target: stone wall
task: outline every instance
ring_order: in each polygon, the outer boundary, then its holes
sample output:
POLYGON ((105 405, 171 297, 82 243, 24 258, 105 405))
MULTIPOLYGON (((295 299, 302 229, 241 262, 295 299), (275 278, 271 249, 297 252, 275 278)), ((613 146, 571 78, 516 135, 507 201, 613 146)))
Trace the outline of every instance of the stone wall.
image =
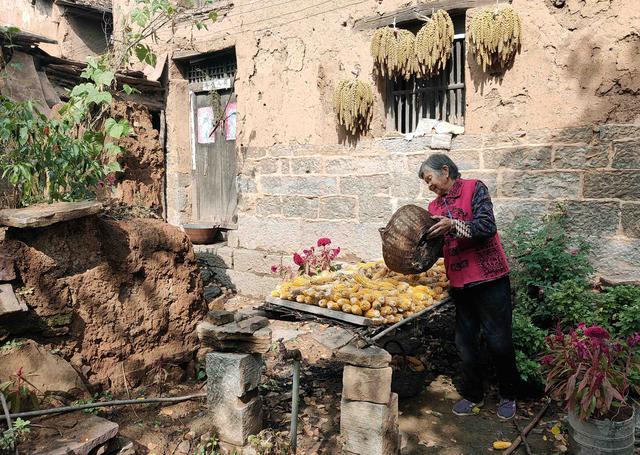
POLYGON ((594 246, 594 260, 599 274, 614 279, 632 279, 640 268, 640 125, 609 124, 601 126, 477 135, 463 135, 452 138, 447 135, 423 136, 409 141, 402 138, 363 141, 354 148, 338 146, 311 146, 248 148, 242 150, 240 209, 237 231, 230 231, 228 245, 199 248, 198 252, 221 277, 226 278, 243 293, 261 297, 279 281, 268 274, 271 264, 289 263, 292 252, 311 245, 320 237, 330 237, 341 249, 346 260, 368 260, 381 258, 381 245, 378 228, 385 225, 392 213, 403 204, 414 203, 424 206, 434 197, 417 177, 418 165, 433 151, 445 151, 458 164, 464 177, 481 179, 490 188, 499 229, 519 215, 541 216, 561 203, 567 210, 571 232, 588 237, 594 246))

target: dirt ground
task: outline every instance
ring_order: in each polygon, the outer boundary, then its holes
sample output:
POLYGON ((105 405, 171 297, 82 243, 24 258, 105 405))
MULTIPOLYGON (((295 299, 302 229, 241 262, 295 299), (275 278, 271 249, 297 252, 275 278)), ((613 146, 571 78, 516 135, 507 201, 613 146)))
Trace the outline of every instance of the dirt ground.
MULTIPOLYGON (((447 369, 447 363, 439 364, 436 358, 432 361, 426 388, 417 396, 400 400, 399 424, 402 435, 402 454, 420 454, 467 455, 493 452, 492 443, 497 439, 512 440, 517 436, 514 424, 501 422, 495 415, 496 396, 492 394, 486 405, 477 416, 455 417, 450 410, 458 396, 452 383, 453 367, 447 369)), ((339 434, 340 428, 339 409, 342 384, 342 365, 332 360, 332 352, 315 340, 329 326, 316 322, 299 322, 271 320, 274 342, 282 337, 287 349, 300 349, 303 355, 298 440, 298 453, 304 455, 340 453, 339 434)), ((105 408, 97 414, 120 424, 120 435, 134 442, 136 453, 149 455, 196 454, 199 447, 209 441, 213 432, 207 416, 205 399, 164 406, 105 408)), ((290 422, 291 390, 291 366, 277 364, 275 347, 265 355, 267 370, 259 389, 265 400, 265 427, 288 433, 290 422)), ((566 443, 564 434, 554 435, 562 425, 557 412, 552 406, 528 438, 533 454, 551 454, 564 452, 566 443)), ((205 391, 205 380, 192 380, 177 386, 156 384, 147 388, 138 388, 117 398, 186 395, 205 391)), ((519 402, 518 423, 523 428, 543 405, 541 401, 519 402)), ((260 302, 235 296, 227 302, 226 309, 237 309, 257 306, 260 302)), ((523 446, 515 453, 526 453, 523 446)), ((429 361, 429 353, 423 359, 429 361)))

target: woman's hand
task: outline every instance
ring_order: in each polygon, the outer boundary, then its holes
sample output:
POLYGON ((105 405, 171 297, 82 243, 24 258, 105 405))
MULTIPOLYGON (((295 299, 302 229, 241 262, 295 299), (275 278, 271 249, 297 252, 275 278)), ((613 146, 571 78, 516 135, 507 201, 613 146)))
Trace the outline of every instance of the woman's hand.
POLYGON ((432 220, 437 220, 437 223, 432 226, 427 233, 427 238, 429 239, 444 235, 450 231, 453 227, 453 221, 449 218, 442 216, 432 216, 432 220))

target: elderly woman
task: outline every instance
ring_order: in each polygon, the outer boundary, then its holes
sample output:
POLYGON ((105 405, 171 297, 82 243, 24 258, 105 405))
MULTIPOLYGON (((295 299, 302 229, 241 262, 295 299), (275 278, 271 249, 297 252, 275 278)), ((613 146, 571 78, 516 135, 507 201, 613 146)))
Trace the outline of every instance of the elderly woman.
POLYGON ((429 230, 429 238, 444 236, 445 241, 443 250, 446 269, 451 288, 450 292, 456 307, 455 341, 462 361, 462 386, 460 393, 463 398, 453 406, 453 412, 458 415, 472 415, 474 407, 480 407, 484 405, 483 372, 479 364, 479 337, 481 330, 487 343, 496 370, 501 398, 497 410, 498 417, 505 420, 513 418, 516 411, 515 394, 519 376, 516 367, 512 336, 512 310, 508 263, 497 232, 492 204, 487 187, 482 181, 461 178, 457 166, 446 154, 433 154, 424 161, 419 170, 419 176, 437 196, 427 207, 437 223, 429 230))

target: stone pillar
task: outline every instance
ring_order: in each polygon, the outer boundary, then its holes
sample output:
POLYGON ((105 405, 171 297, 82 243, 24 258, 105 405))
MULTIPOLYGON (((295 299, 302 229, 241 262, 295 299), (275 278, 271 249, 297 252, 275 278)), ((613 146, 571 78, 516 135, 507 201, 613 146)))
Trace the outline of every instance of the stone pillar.
POLYGON ((236 314, 224 311, 210 311, 205 321, 198 323, 197 332, 202 345, 216 350, 206 354, 207 392, 207 399, 213 424, 221 441, 237 446, 243 446, 248 436, 259 433, 262 428, 262 400, 258 391, 263 365, 262 354, 269 349, 271 341, 271 331, 266 318, 249 314, 236 314))
POLYGON ((206 355, 207 389, 207 399, 213 423, 221 440, 239 446, 244 445, 248 436, 259 432, 262 428, 262 399, 258 393, 258 389, 263 361, 261 354, 245 354, 214 352, 206 355))
POLYGON ((392 368, 388 366, 392 356, 386 351, 376 347, 369 347, 365 349, 359 349, 351 343, 336 352, 337 359, 346 363, 343 374, 343 387, 340 424, 344 452, 348 454, 379 455, 395 455, 399 453, 400 445, 400 438, 398 426, 398 396, 391 393, 392 368))

